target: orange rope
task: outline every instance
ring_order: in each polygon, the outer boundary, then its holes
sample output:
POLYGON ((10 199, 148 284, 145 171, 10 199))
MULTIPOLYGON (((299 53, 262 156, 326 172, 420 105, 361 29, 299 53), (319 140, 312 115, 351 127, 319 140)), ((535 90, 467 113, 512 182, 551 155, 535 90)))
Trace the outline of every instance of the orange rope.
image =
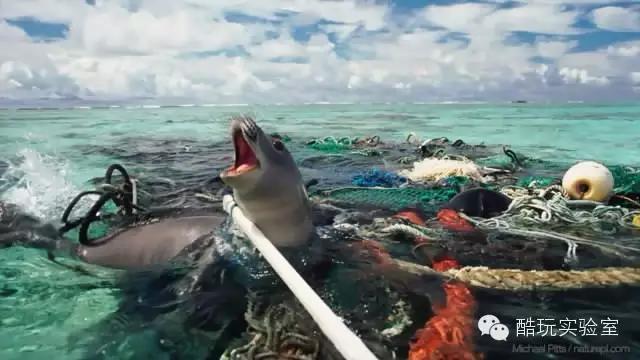
POLYGON ((362 256, 360 258, 372 257, 373 262, 383 267, 394 265, 393 260, 382 244, 374 240, 367 240, 365 239, 355 243, 355 248, 359 250, 362 256))
MULTIPOLYGON (((440 308, 433 308, 434 316, 428 320, 424 327, 416 333, 415 340, 410 345, 408 360, 481 360, 485 357, 480 353, 475 352, 473 339, 475 328, 475 319, 476 303, 468 287, 463 283, 456 281, 449 281, 442 286, 446 296, 446 305, 440 308)), ((363 255, 372 257, 373 262, 378 264, 379 268, 395 266, 393 260, 382 244, 373 240, 364 240, 354 243, 354 247, 363 255)), ((459 231, 473 231, 474 227, 452 210, 444 210, 438 213, 438 218, 442 224, 450 230, 459 231)), ((453 268, 459 268, 460 264, 454 259, 444 254, 433 261, 432 268, 438 271, 443 272, 453 268)), ((424 221, 418 213, 411 211, 404 211, 395 215, 396 218, 403 218, 415 224, 424 225, 424 221)), ((415 240, 417 244, 428 242, 427 238, 420 237, 415 240)))
POLYGON ((411 209, 407 209, 399 212, 393 216, 393 218, 404 219, 416 225, 423 226, 425 226, 425 221, 424 219, 419 212, 411 209))
MULTIPOLYGON (((415 340, 410 345, 408 360, 479 360, 485 358, 482 354, 474 351, 473 337, 475 328, 474 323, 474 317, 476 309, 476 302, 468 287, 463 283, 455 281, 444 283, 443 288, 446 295, 446 303, 444 307, 438 308, 433 308, 434 316, 428 320, 424 327, 416 333, 415 340)), ((438 220, 450 230, 463 231, 473 231, 473 226, 458 216, 455 211, 443 210, 438 213, 438 220)), ((459 268, 460 264, 454 259, 445 255, 433 261, 432 268, 441 272, 454 268, 459 268)))
POLYGON ((444 209, 437 212, 437 217, 439 221, 443 226, 449 230, 464 232, 468 232, 475 231, 473 225, 464 219, 460 217, 456 211, 451 209, 444 209))

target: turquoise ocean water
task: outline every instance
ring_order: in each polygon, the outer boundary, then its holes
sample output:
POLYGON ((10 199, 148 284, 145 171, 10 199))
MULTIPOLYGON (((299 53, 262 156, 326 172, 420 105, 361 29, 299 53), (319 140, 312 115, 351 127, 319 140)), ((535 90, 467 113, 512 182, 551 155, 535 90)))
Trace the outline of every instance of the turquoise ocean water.
MULTIPOLYGON (((18 205, 25 211, 46 221, 57 221, 68 201, 78 192, 87 188, 88 179, 102 175, 106 166, 123 159, 109 156, 109 148, 115 153, 131 145, 139 152, 152 151, 157 144, 148 144, 140 139, 169 140, 162 153, 185 153, 203 144, 228 140, 229 117, 235 114, 253 114, 265 130, 300 138, 379 135, 383 140, 403 141, 409 132, 414 132, 422 139, 445 136, 451 139, 462 139, 467 143, 506 144, 518 152, 537 158, 569 163, 579 160, 598 160, 610 165, 640 165, 640 105, 529 105, 448 104, 444 105, 344 105, 124 108, 41 110, 0 110, 0 200, 18 205), (98 147, 103 151, 90 151, 98 147)), ((77 359, 81 353, 72 351, 73 341, 87 328, 114 309, 117 296, 115 289, 91 285, 94 281, 48 263, 44 255, 35 250, 11 248, 0 251, 0 278, 6 282, 0 285, 0 359, 77 359)), ((165 159, 160 153, 155 161, 161 166, 187 172, 190 165, 174 157, 165 159)), ((305 153, 301 150, 293 155, 301 158, 305 153)), ((127 166, 136 166, 134 158, 127 166)))

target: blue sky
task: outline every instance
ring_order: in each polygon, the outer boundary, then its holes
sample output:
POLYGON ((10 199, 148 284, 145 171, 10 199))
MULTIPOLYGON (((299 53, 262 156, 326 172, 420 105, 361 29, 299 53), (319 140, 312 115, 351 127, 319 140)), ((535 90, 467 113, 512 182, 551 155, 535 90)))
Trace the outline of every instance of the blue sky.
POLYGON ((295 0, 227 1, 216 4, 203 0, 136 0, 75 2, 71 1, 33 0, 0 2, 0 47, 12 50, 0 53, 0 98, 24 101, 50 99, 120 100, 151 99, 158 102, 253 103, 356 102, 408 102, 466 100, 505 101, 522 98, 539 101, 604 101, 640 99, 640 1, 575 0, 463 1, 355 1, 295 0))

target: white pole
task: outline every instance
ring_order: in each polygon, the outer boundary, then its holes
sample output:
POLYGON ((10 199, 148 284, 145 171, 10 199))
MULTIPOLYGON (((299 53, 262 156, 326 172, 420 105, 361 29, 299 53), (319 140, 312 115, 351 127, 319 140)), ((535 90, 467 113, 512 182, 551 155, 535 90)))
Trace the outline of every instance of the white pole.
POLYGON ((365 345, 360 338, 351 331, 344 323, 323 301, 296 271, 269 240, 265 236, 257 226, 247 219, 240 208, 236 204, 231 195, 224 195, 223 200, 223 206, 225 210, 261 253, 309 313, 322 331, 346 360, 378 360, 375 356, 365 345))

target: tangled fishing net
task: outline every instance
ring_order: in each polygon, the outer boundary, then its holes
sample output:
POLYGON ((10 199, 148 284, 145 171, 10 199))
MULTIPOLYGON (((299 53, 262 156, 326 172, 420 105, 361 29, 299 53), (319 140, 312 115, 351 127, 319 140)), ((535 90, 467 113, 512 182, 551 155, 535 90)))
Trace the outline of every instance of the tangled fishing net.
POLYGON ((322 200, 348 205, 367 207, 375 207, 384 208, 395 211, 411 206, 415 206, 424 209, 431 209, 432 207, 447 201, 457 194, 457 190, 452 188, 372 188, 349 187, 319 192, 314 195, 322 200))
POLYGON ((320 151, 328 153, 332 153, 341 152, 348 150, 352 148, 357 138, 344 137, 339 139, 335 139, 337 138, 331 136, 321 139, 316 139, 309 142, 306 144, 311 148, 320 151))
MULTIPOLYGON (((471 288, 511 291, 565 291, 571 289, 605 288, 640 285, 640 269, 633 266, 640 251, 626 235, 637 234, 640 228, 640 210, 610 204, 571 200, 559 185, 561 178, 555 175, 563 170, 556 164, 534 174, 524 169, 527 164, 541 164, 533 160, 525 163, 508 155, 499 159, 510 160, 508 170, 497 175, 495 181, 487 176, 491 169, 481 167, 486 163, 472 161, 467 158, 448 156, 440 149, 428 158, 413 163, 413 167, 398 174, 409 179, 410 183, 393 185, 393 181, 385 181, 386 174, 374 170, 354 177, 352 183, 357 186, 317 192, 314 197, 324 202, 351 207, 382 208, 397 211, 412 207, 431 212, 457 194, 465 184, 480 182, 483 187, 498 190, 512 198, 510 206, 498 216, 488 219, 470 217, 458 212, 459 227, 445 227, 439 212, 437 219, 415 221, 382 219, 374 219, 369 223, 342 223, 333 225, 338 229, 355 232, 355 238, 380 240, 389 247, 390 252, 398 251, 399 246, 412 247, 414 258, 418 249, 423 256, 419 261, 433 261, 429 266, 408 262, 384 254, 384 245, 376 254, 385 259, 384 266, 391 264, 408 273, 437 275, 446 281, 443 287, 447 296, 447 306, 436 310, 410 342, 409 359, 479 359, 483 356, 476 351, 473 343, 475 304, 471 288), (452 253, 476 259, 464 265, 458 264, 452 253), (434 261, 444 253, 444 262, 458 265, 444 267, 434 261), (554 256, 554 262, 541 264, 540 256, 554 256), (603 265, 603 259, 613 260, 617 267, 603 265), (578 246, 597 250, 578 251, 578 246), (563 260, 564 247, 553 244, 566 244, 566 254, 563 260), (494 261, 501 257, 511 257, 511 260, 494 261), (581 253, 583 262, 574 262, 581 253), (497 248, 501 252, 484 255, 497 248), (560 271, 558 264, 569 269, 560 271), (417 187, 415 182, 428 183, 417 187), (527 262, 518 262, 527 256, 527 262), (490 262, 494 267, 483 266, 490 262)), ((627 167, 612 167, 617 194, 640 194, 640 171, 627 167)), ((401 162, 411 163, 407 155, 401 162)), ((497 160, 485 155, 485 160, 497 160)))
MULTIPOLYGON (((555 186, 542 191, 537 195, 523 195, 515 197, 507 210, 500 216, 478 222, 478 225, 488 229, 497 228, 507 228, 514 224, 533 225, 554 224, 588 226, 594 231, 605 234, 614 234, 622 228, 632 229, 637 228, 632 223, 635 216, 640 215, 640 211, 634 211, 618 206, 610 206, 598 204, 590 211, 586 210, 571 210, 571 203, 583 204, 583 202, 572 202, 560 191, 552 195, 551 199, 544 198, 555 186)), ((504 192, 509 193, 508 188, 504 192)))
POLYGON ((245 315, 248 326, 244 344, 228 349, 221 359, 230 360, 261 359, 274 359, 311 360, 320 359, 321 345, 321 335, 314 322, 309 319, 301 308, 290 301, 267 305, 265 309, 259 309, 263 306, 255 295, 249 297, 249 305, 245 315))
POLYGON ((628 194, 628 193, 635 194, 640 194, 640 169, 635 169, 631 167, 619 166, 613 166, 609 168, 613 176, 615 185, 614 191, 615 193, 628 194))
POLYGON ((523 187, 527 188, 532 187, 547 187, 552 185, 556 180, 552 178, 548 177, 536 176, 527 176, 527 177, 520 178, 516 184, 519 187, 523 187))
POLYGON ((374 168, 362 174, 359 174, 353 177, 352 182, 353 185, 364 187, 396 187, 406 183, 406 179, 392 172, 385 171, 377 168, 374 168))

